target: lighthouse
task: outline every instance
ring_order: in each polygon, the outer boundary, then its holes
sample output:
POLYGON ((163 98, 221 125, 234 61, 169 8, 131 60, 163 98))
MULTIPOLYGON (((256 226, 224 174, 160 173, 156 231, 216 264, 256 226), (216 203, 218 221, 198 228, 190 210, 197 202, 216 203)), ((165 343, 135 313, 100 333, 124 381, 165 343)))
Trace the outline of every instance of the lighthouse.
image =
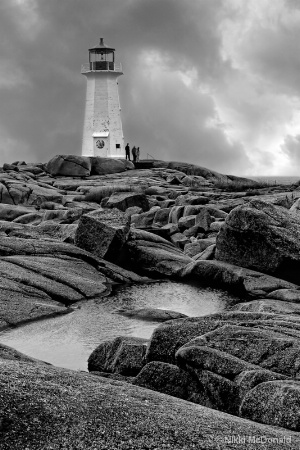
POLYGON ((82 146, 82 156, 96 156, 116 158, 124 158, 125 154, 121 117, 121 112, 118 89, 118 77, 123 74, 121 64, 115 64, 115 49, 110 47, 105 44, 102 37, 98 45, 89 49, 89 63, 82 65, 81 73, 87 78, 86 100, 82 146))

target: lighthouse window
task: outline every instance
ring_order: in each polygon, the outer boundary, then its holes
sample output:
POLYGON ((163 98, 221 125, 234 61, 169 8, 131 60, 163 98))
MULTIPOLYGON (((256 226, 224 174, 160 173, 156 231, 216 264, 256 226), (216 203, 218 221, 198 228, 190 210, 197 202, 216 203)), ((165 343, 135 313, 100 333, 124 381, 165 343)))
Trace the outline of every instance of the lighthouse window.
POLYGON ((116 144, 116 148, 120 148, 120 144, 116 144))

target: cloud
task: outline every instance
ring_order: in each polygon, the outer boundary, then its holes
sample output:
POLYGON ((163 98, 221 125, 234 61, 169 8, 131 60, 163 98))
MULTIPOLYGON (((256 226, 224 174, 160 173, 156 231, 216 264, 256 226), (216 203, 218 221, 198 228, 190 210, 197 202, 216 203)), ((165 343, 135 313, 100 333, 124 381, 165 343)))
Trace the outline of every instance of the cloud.
MULTIPOLYGON (((9 141, 10 156, 19 155, 21 141, 27 160, 46 161, 56 154, 80 154, 85 100, 85 79, 80 74, 80 65, 88 60, 88 49, 97 43, 100 36, 109 44, 116 47, 117 59, 123 63, 124 75, 118 79, 125 139, 140 146, 142 153, 173 160, 186 160, 217 170, 240 175, 256 172, 266 173, 280 171, 284 160, 287 166, 293 155, 282 148, 285 137, 299 135, 297 121, 299 106, 299 57, 294 45, 299 39, 299 7, 293 0, 274 0, 270 9, 268 0, 249 0, 245 2, 237 0, 102 0, 2 0, 0 7, 0 121, 5 137, 2 146, 9 141)), ((0 163, 8 155, 2 152, 0 163)))

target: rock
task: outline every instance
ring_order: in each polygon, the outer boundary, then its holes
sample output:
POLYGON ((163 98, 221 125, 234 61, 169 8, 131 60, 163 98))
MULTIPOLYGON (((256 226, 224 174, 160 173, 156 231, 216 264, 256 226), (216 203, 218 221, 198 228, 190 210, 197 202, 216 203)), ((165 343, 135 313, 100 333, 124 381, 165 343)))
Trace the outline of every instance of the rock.
POLYGON ((158 210, 157 210, 154 217, 153 221, 153 225, 157 225, 157 226, 161 227, 168 224, 170 211, 170 208, 162 208, 158 210))
POLYGON ((209 231, 215 232, 219 232, 222 228, 224 225, 224 221, 215 221, 210 224, 209 231))
POLYGON ((149 211, 149 203, 146 196, 142 194, 130 192, 121 192, 119 193, 115 193, 110 196, 108 201, 106 207, 112 208, 116 208, 124 212, 130 207, 138 207, 142 209, 142 211, 149 211))
POLYGON ((246 394, 240 408, 240 416, 259 422, 286 428, 291 430, 300 431, 300 418, 299 414, 300 406, 300 383, 292 380, 285 380, 283 381, 270 381, 261 383, 246 394))
POLYGON ((62 176, 81 177, 85 177, 90 175, 91 171, 91 163, 89 158, 81 156, 73 155, 57 155, 49 161, 46 165, 45 169, 53 176, 62 176))
POLYGON ((156 212, 160 210, 160 206, 153 206, 149 211, 139 214, 135 214, 131 216, 131 223, 136 227, 144 228, 152 226, 156 212))
POLYGON ((184 248, 184 253, 189 256, 192 257, 204 251, 204 250, 212 245, 215 245, 215 238, 211 238, 207 239, 200 239, 196 241, 191 243, 187 243, 184 248))
POLYGON ((170 237, 171 242, 177 247, 183 249, 190 241, 190 239, 182 233, 179 232, 172 234, 170 237))
POLYGON ((206 260, 202 261, 200 260, 192 263, 185 267, 180 274, 182 278, 193 278, 212 286, 218 286, 226 289, 232 292, 245 297, 260 298, 264 298, 270 293, 279 289, 296 289, 297 286, 284 280, 267 275, 262 273, 247 269, 220 261, 212 260, 213 261, 206 260))
POLYGON ((165 225, 160 228, 164 230, 168 233, 168 236, 170 236, 174 234, 179 232, 179 229, 177 225, 172 223, 169 223, 165 225))
POLYGON ((176 353, 176 361, 178 366, 186 370, 207 370, 231 380, 245 370, 254 370, 258 368, 255 365, 251 364, 223 351, 221 351, 215 348, 211 348, 204 346, 197 345, 191 341, 179 349, 176 353))
POLYGON ((158 309, 144 308, 142 309, 120 309, 115 312, 128 317, 132 317, 145 320, 156 321, 165 321, 189 317, 186 315, 175 311, 163 309, 158 309))
POLYGON ((253 450, 258 446, 265 450, 282 450, 283 444, 291 450, 298 450, 300 441, 298 433, 284 430, 242 419, 137 386, 84 373, 39 364, 0 360, 0 406, 2 413, 2 424, 1 443, 3 450, 24 449, 24 442, 29 449, 64 448, 69 445, 82 450, 99 449, 117 449, 124 450, 131 448, 138 450, 147 448, 156 449, 171 448, 175 450, 231 448, 241 447, 232 440, 239 437, 247 439, 242 445, 245 450, 253 450), (258 445, 249 442, 247 436, 267 441, 258 445))
MULTIPOLYGON (((202 335, 199 344, 201 346, 205 345, 209 347, 226 353, 234 357, 246 362, 287 376, 300 377, 300 366, 298 367, 300 361, 298 357, 300 346, 300 341, 292 337, 271 330, 253 329, 243 326, 228 324, 202 335)), ((226 377, 226 373, 219 372, 221 364, 219 361, 219 368, 203 367, 226 377)), ((183 348, 189 346, 195 346, 198 341, 196 340, 186 343, 183 348)), ((236 362, 235 370, 238 370, 238 362, 236 362)))
POLYGON ((184 208, 184 206, 173 206, 171 209, 169 217, 169 223, 176 224, 178 224, 179 219, 183 216, 184 208))
POLYGON ((93 351, 88 360, 88 371, 100 371, 104 372, 117 373, 128 376, 134 376, 138 374, 144 365, 144 358, 146 350, 146 344, 147 340, 141 338, 127 337, 118 337, 112 341, 107 341, 102 343, 93 351))
POLYGON ((192 260, 171 243, 164 239, 151 233, 145 231, 132 229, 130 232, 129 237, 124 247, 122 266, 132 269, 138 273, 154 276, 160 276, 177 277, 184 267, 192 260))
POLYGON ((217 240, 216 259, 234 264, 238 264, 243 267, 250 268, 276 276, 299 284, 300 256, 300 221, 292 213, 281 207, 266 203, 260 200, 253 200, 248 204, 237 208, 232 211, 227 218, 224 226, 218 235, 217 240))
POLYGON ((288 333, 291 338, 294 334, 298 339, 300 328, 300 323, 299 318, 292 316, 279 315, 263 313, 239 312, 224 312, 196 318, 192 318, 180 319, 161 324, 154 331, 148 345, 146 357, 147 362, 154 361, 158 361, 167 362, 171 364, 175 364, 175 354, 178 349, 193 339, 203 335, 224 325, 229 324, 263 328, 274 330, 280 327, 282 332, 288 333))
POLYGON ((3 170, 6 171, 17 171, 18 173, 19 169, 19 168, 12 164, 4 163, 3 166, 3 170))
POLYGON ((118 159, 109 158, 95 157, 89 157, 90 162, 91 166, 91 175, 102 175, 123 172, 129 169, 134 169, 133 163, 129 161, 118 159))
POLYGON ((202 209, 197 215, 195 219, 195 223, 200 227, 201 231, 206 232, 210 229, 210 226, 212 222, 212 219, 207 209, 202 209))
POLYGON ((228 199, 221 201, 218 202, 210 206, 214 206, 216 210, 221 210, 226 213, 230 213, 231 211, 239 206, 245 205, 246 206, 247 204, 243 198, 236 198, 232 199, 228 199))
POLYGON ((269 294, 268 293, 267 298, 271 298, 273 299, 285 301, 285 302, 300 303, 300 292, 299 288, 297 289, 280 289, 273 291, 269 294))
POLYGON ((290 212, 292 212, 296 214, 300 214, 300 198, 298 198, 292 205, 290 208, 290 212))
POLYGON ((188 229, 196 225, 196 216, 192 215, 189 216, 187 216, 181 217, 178 221, 178 226, 180 230, 188 229))
POLYGON ((263 299, 259 300, 255 300, 248 302, 244 303, 240 303, 231 308, 234 310, 243 311, 260 312, 267 312, 277 314, 300 314, 300 305, 289 302, 277 300, 269 299, 263 299))
MULTIPOLYGON (((3 280, 8 280, 14 282, 16 287, 14 290, 22 292, 27 285, 32 287, 44 297, 43 293, 47 294, 48 298, 67 304, 73 303, 80 300, 93 297, 107 295, 109 291, 106 286, 107 282, 106 277, 100 274, 97 269, 84 262, 74 258, 62 259, 49 256, 25 256, 17 255, 4 257, 0 258, 0 275, 3 280)), ((6 289, 4 284, 2 289, 6 289)))
POLYGON ((133 384, 169 395, 187 400, 191 400, 199 390, 197 383, 189 374, 189 373, 177 367, 177 366, 161 362, 150 362, 142 368, 138 375, 134 378, 133 384))
POLYGON ((134 207, 130 207, 125 210, 126 215, 131 218, 133 214, 139 214, 143 212, 142 208, 135 206, 134 207))
POLYGON ((282 375, 266 370, 262 369, 260 370, 246 370, 240 373, 234 380, 237 385, 238 385, 239 389, 239 394, 241 401, 247 393, 256 386, 263 382, 272 381, 278 380, 287 378, 282 375))
POLYGON ((117 209, 110 209, 108 210, 97 210, 82 216, 79 222, 75 237, 75 242, 77 246, 91 252, 99 257, 104 258, 110 261, 117 261, 121 250, 128 237, 130 228, 130 218, 117 209))
POLYGON ((205 250, 194 256, 193 255, 193 259, 196 261, 203 260, 212 260, 214 259, 216 246, 215 244, 208 246, 205 250))
POLYGON ((167 194, 167 190, 163 187, 159 186, 150 186, 146 188, 145 193, 147 195, 165 195, 167 194))
POLYGON ((10 347, 0 343, 0 360, 4 360, 19 361, 41 364, 50 365, 50 364, 31 357, 20 352, 10 347))
POLYGON ((43 218, 42 214, 37 212, 32 212, 20 216, 13 220, 14 223, 27 224, 34 224, 36 225, 42 222, 43 218))
POLYGON ((27 215, 27 214, 35 212, 36 211, 32 208, 28 208, 23 206, 10 204, 0 203, 0 220, 8 221, 12 221, 16 219, 21 216, 27 215))

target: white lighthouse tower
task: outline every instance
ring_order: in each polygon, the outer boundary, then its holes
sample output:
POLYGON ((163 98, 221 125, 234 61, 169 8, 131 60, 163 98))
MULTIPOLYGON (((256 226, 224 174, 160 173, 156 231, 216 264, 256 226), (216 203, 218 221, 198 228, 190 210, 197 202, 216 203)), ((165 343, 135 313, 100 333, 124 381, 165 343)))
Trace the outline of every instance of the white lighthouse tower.
POLYGON ((118 90, 118 77, 123 74, 121 64, 115 64, 115 49, 105 45, 102 37, 99 44, 95 47, 89 49, 89 63, 83 65, 81 73, 87 77, 87 84, 85 114, 84 123, 82 149, 82 156, 96 156, 118 158, 125 158, 124 141, 121 118, 121 111, 118 90))

